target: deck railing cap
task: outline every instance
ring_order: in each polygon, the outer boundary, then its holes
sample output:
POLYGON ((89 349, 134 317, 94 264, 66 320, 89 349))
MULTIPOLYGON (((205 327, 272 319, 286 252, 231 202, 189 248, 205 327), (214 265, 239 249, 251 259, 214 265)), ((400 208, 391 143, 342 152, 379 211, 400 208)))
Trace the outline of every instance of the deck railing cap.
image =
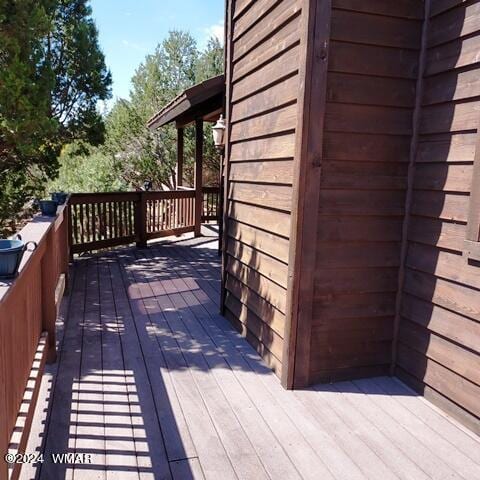
POLYGON ((45 238, 52 227, 62 221, 66 206, 66 204, 59 207, 57 212, 57 216, 51 217, 43 216, 39 214, 34 216, 31 221, 27 224, 18 232, 21 236, 23 242, 35 241, 38 245, 37 250, 33 251, 27 250, 24 254, 19 269, 17 277, 13 279, 4 280, 0 279, 0 303, 4 300, 10 291, 14 286, 26 268, 31 259, 37 254, 42 247, 42 243, 45 238))

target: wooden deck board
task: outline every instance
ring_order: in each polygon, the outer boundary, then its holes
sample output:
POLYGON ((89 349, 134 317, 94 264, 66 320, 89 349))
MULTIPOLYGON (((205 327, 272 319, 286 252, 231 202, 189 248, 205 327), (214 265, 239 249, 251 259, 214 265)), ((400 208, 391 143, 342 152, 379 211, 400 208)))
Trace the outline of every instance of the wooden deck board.
POLYGON ((23 479, 174 479, 326 479, 462 479, 480 478, 480 440, 395 379, 381 378, 342 383, 293 392, 283 390, 277 378, 265 365, 258 355, 218 312, 219 282, 219 258, 212 238, 192 239, 183 237, 172 242, 163 241, 144 250, 120 249, 76 262, 63 341, 58 363, 49 381, 50 412, 45 420, 46 399, 38 402, 36 421, 47 421, 43 449, 44 453, 81 452, 93 454, 91 465, 54 465, 47 460, 41 467, 24 469, 23 479))

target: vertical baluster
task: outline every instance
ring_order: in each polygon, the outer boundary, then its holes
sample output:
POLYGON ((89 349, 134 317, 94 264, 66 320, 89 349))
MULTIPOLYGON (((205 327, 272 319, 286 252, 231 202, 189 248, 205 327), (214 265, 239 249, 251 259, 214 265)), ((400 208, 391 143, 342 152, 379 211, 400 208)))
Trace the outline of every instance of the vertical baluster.
POLYGON ((160 199, 159 202, 160 220, 160 229, 162 232, 165 228, 165 214, 164 203, 162 199, 160 199))
POLYGON ((133 231, 132 224, 133 226, 132 213, 132 201, 129 201, 128 204, 128 213, 129 223, 128 221, 129 227, 129 234, 130 236, 133 235, 133 231))
POLYGON ((103 220, 103 215, 102 202, 99 202, 97 205, 98 219, 98 229, 97 236, 99 241, 103 240, 102 239, 102 237, 103 225, 104 225, 103 220))
POLYGON ((182 198, 180 199, 179 200, 179 225, 183 227, 183 217, 184 199, 182 198))
POLYGON ((152 199, 151 202, 151 208, 150 212, 151 218, 151 224, 150 226, 151 232, 155 232, 156 230, 156 217, 158 205, 157 207, 157 201, 154 199, 152 199))
POLYGON ((74 205, 72 205, 73 222, 74 226, 74 232, 75 244, 78 244, 79 242, 78 220, 78 205, 76 204, 74 205))
POLYGON ((167 227, 166 225, 167 230, 171 229, 172 221, 172 201, 171 199, 167 199, 165 202, 167 211, 168 212, 167 219, 167 227))
POLYGON ((169 228, 170 220, 169 222, 170 214, 170 206, 168 198, 163 200, 164 205, 165 217, 165 228, 166 230, 169 228))
POLYGON ((174 198, 173 202, 174 204, 174 228, 177 228, 178 226, 178 198, 174 198))
POLYGON ((117 231, 117 238, 120 238, 122 234, 121 227, 121 202, 116 201, 116 211, 117 231))
POLYGON ((192 226, 193 224, 193 218, 194 206, 193 204, 194 200, 191 196, 188 201, 189 203, 189 226, 192 226))
POLYGON ((105 227, 105 238, 110 240, 111 236, 110 226, 111 224, 111 216, 110 212, 111 210, 111 206, 110 202, 106 202, 106 209, 105 216, 106 214, 105 227))
POLYGON ((127 236, 128 236, 128 204, 125 200, 123 203, 123 217, 124 235, 127 236))
POLYGON ((87 243, 90 243, 91 241, 91 237, 90 218, 91 212, 90 204, 86 204, 85 209, 85 214, 87 238, 87 243))
POLYGON ((189 224, 191 227, 192 223, 193 212, 194 210, 194 205, 192 204, 194 200, 195 199, 189 198, 189 224))
POLYGON ((115 201, 112 201, 111 206, 111 231, 112 239, 116 238, 116 205, 115 201))
POLYGON ((96 241, 97 235, 98 237, 97 228, 97 222, 98 204, 93 203, 92 206, 91 220, 92 236, 92 241, 96 241))
POLYGON ((129 235, 129 231, 128 208, 128 201, 125 201, 124 203, 123 210, 124 214, 123 218, 124 230, 125 236, 127 236, 129 235))
POLYGON ((119 202, 115 201, 113 203, 113 208, 114 220, 113 225, 114 223, 114 238, 118 238, 119 236, 118 214, 118 203, 119 202))
POLYGON ((154 200, 148 200, 147 205, 148 213, 148 217, 147 232, 153 232, 154 218, 153 212, 155 207, 154 202, 154 200))
POLYGON ((173 222, 172 228, 177 228, 177 203, 178 199, 177 198, 173 198, 175 199, 172 199, 173 209, 173 217, 172 224, 173 222))
POLYGON ((168 229, 170 224, 170 204, 168 199, 165 199, 164 201, 165 219, 165 229, 168 229))
POLYGON ((146 228, 146 232, 149 233, 151 232, 151 215, 152 203, 150 200, 146 200, 146 219, 145 224, 146 228))
POLYGON ((124 235, 124 231, 123 214, 124 204, 121 200, 119 203, 119 233, 120 237, 123 237, 124 235))
POLYGON ((84 222, 84 204, 81 204, 79 205, 80 209, 80 219, 79 217, 80 223, 80 243, 82 244, 86 243, 86 238, 84 222))
POLYGON ((106 240, 107 238, 107 203, 103 202, 102 206, 103 218, 103 224, 102 239, 106 240))
POLYGON ((110 201, 109 204, 109 238, 112 239, 114 238, 114 232, 113 228, 114 224, 113 209, 113 202, 110 201))

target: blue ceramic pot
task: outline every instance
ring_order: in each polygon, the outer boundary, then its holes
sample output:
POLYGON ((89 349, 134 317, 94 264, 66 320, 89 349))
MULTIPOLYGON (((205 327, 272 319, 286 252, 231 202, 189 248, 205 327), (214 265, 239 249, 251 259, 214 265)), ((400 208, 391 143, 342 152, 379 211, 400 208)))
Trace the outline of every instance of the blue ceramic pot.
POLYGON ((4 279, 13 278, 17 275, 19 266, 24 254, 27 249, 29 244, 33 245, 33 251, 38 245, 34 242, 30 242, 24 243, 19 236, 18 239, 12 240, 0 239, 0 278, 4 279))
POLYGON ((65 203, 68 196, 68 194, 64 192, 55 192, 51 194, 51 196, 52 200, 57 202, 59 204, 57 205, 62 205, 65 203))
POLYGON ((39 204, 41 211, 42 215, 47 216, 52 216, 50 217, 56 216, 56 215, 58 204, 56 201, 52 200, 39 200, 39 204))

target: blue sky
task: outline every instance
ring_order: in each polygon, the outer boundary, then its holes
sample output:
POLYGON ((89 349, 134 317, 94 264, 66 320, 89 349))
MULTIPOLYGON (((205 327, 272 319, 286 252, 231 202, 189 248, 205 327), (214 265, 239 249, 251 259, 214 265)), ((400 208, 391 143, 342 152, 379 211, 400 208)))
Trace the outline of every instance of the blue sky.
POLYGON ((112 73, 113 79, 113 98, 119 97, 128 98, 130 86, 130 80, 135 70, 147 54, 152 53, 157 45, 168 35, 168 31, 174 29, 188 30, 197 40, 199 47, 203 48, 211 35, 216 35, 223 38, 224 0, 91 0, 91 5, 95 21, 99 30, 100 45, 106 57, 106 62, 112 73))

